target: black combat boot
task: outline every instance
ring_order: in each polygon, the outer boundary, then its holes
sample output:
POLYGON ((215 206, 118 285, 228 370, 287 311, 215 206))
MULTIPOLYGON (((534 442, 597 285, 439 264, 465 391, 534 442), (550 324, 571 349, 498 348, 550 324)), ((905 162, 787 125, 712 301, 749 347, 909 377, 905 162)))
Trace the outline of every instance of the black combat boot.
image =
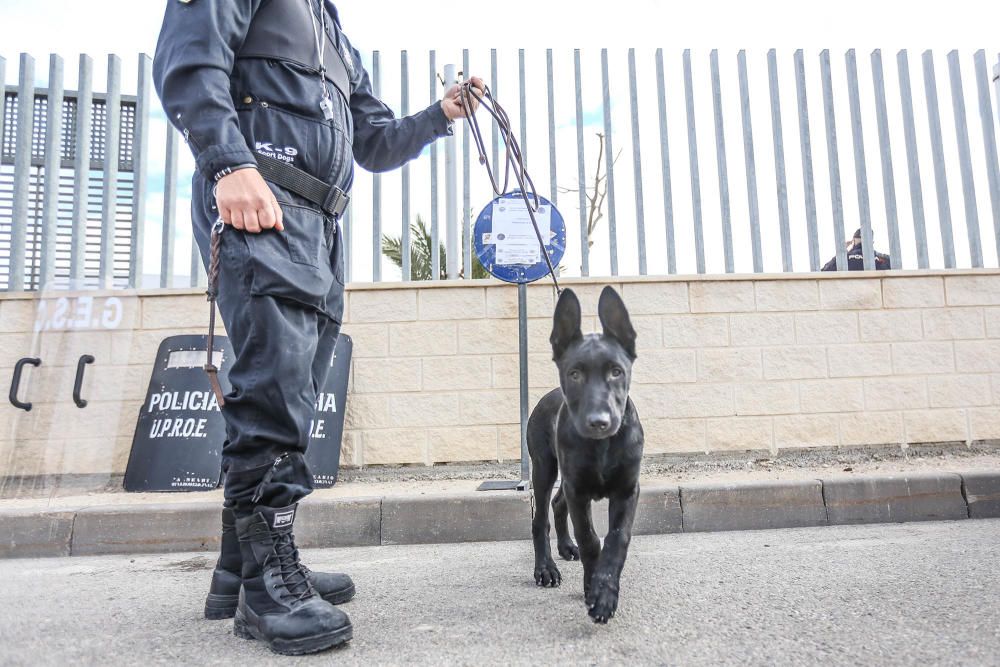
MULTIPOLYGON (((232 618, 236 611, 241 581, 242 561, 240 549, 235 527, 235 513, 229 507, 222 510, 222 533, 220 554, 213 574, 210 588, 205 605, 205 619, 215 620, 232 618)), ((332 604, 341 604, 349 601, 355 596, 355 585, 347 574, 314 572, 302 566, 315 590, 323 599, 332 604)))
POLYGON ((300 563, 292 532, 297 504, 282 508, 258 507, 252 515, 236 519, 235 527, 242 559, 242 581, 234 622, 234 632, 239 638, 264 640, 272 651, 288 655, 298 655, 318 652, 344 643, 352 639, 352 624, 345 613, 319 597, 300 563))

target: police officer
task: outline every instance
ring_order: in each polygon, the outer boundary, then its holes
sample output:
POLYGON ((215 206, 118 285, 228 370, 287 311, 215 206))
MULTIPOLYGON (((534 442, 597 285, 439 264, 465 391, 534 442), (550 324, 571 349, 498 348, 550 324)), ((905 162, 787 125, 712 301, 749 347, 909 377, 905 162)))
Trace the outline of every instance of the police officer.
MULTIPOLYGON (((853 237, 846 242, 848 269, 850 271, 859 271, 864 270, 863 250, 862 241, 862 230, 859 228, 855 233, 853 237)), ((888 270, 892 268, 890 256, 880 252, 874 251, 875 270, 888 270)), ((838 267, 836 256, 822 267, 822 271, 836 271, 838 267)))
MULTIPOLYGON (((233 617, 237 636, 264 640, 273 651, 290 654, 310 653, 348 642, 353 630, 347 615, 333 605, 352 599, 355 585, 347 575, 313 572, 301 565, 292 534, 298 501, 312 490, 312 477, 303 458, 318 389, 323 385, 341 326, 344 300, 343 241, 338 222, 351 188, 354 162, 375 173, 393 169, 418 156, 427 143, 451 134, 453 120, 464 116, 457 86, 447 91, 442 101, 400 120, 375 96, 359 55, 342 31, 336 8, 325 0, 168 0, 154 61, 154 81, 169 119, 182 132, 197 161, 192 190, 192 231, 208 267, 214 228, 218 234, 218 306, 235 354, 229 373, 232 388, 221 407, 228 428, 222 454, 225 477, 222 546, 205 607, 207 618, 233 617)), ((483 81, 473 77, 472 84, 482 91, 483 81)))

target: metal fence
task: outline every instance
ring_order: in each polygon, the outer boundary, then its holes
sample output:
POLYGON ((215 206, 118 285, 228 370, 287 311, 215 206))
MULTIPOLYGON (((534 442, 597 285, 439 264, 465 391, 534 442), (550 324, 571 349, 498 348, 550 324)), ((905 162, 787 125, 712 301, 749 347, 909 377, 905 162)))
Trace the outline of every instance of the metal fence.
MULTIPOLYGON (((857 53, 707 53, 648 51, 470 50, 444 57, 437 52, 366 55, 374 90, 402 115, 440 98, 444 84, 472 72, 483 75, 519 125, 521 145, 540 191, 559 205, 573 233, 562 271, 569 275, 675 273, 817 271, 829 256, 845 267, 845 241, 858 226, 866 239, 864 261, 871 268, 875 246, 889 251, 895 268, 996 266, 1000 245, 1000 175, 996 139, 1000 92, 1000 60, 990 73, 985 50, 948 53, 943 60, 927 50, 912 62, 904 49, 888 67, 878 49, 862 60, 857 53), (735 138, 741 159, 730 160, 735 138)), ((47 88, 35 88, 35 60, 22 53, 18 86, 7 87, 0 103, 0 287, 11 290, 69 286, 142 287, 146 259, 160 286, 202 282, 204 276, 186 230, 187 205, 178 195, 183 156, 175 130, 159 132, 165 141, 163 210, 146 210, 148 146, 153 125, 166 126, 158 107, 150 108, 150 60, 140 55, 135 96, 121 95, 121 59, 109 57, 107 94, 92 92, 92 59, 81 55, 78 91, 63 90, 63 60, 52 55, 47 88), (160 225, 160 246, 143 232, 160 225)), ((411 225, 417 216, 426 219, 432 247, 446 246, 446 266, 431 252, 431 277, 472 275, 471 231, 477 209, 491 198, 466 126, 459 125, 455 135, 430 146, 420 158, 394 174, 358 175, 344 226, 348 244, 348 277, 354 280, 411 279, 411 225), (382 253, 383 235, 398 236, 403 248, 398 268, 382 253)), ((503 157, 495 126, 489 144, 495 165, 503 157)))

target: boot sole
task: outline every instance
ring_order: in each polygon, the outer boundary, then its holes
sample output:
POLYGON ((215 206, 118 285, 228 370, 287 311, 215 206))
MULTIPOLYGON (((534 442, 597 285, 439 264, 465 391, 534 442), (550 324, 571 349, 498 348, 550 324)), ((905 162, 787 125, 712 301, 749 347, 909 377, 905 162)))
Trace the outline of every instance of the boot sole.
POLYGON ((353 626, 349 624, 332 632, 293 640, 275 639, 270 641, 254 626, 246 621, 241 614, 237 613, 234 616, 234 635, 242 639, 263 641, 271 651, 283 655, 302 655, 315 653, 336 647, 345 644, 353 638, 353 626))
MULTIPOLYGON (((223 620, 235 617, 238 602, 238 594, 233 595, 217 594, 209 593, 206 599, 204 615, 207 620, 223 620)), ((356 589, 354 583, 350 587, 328 595, 322 598, 333 605, 343 604, 352 600, 356 594, 356 589)))
POLYGON ((234 618, 238 604, 238 594, 233 595, 217 594, 209 593, 206 599, 204 613, 205 618, 209 620, 221 620, 234 618))

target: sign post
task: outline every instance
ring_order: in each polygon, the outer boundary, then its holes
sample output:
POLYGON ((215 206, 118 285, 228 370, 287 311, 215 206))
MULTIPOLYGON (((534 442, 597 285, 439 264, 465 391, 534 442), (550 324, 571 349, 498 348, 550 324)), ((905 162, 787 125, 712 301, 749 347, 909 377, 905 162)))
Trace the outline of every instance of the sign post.
MULTIPOLYGON (((490 274, 503 281, 517 285, 518 294, 519 370, 520 409, 520 481, 494 480, 483 482, 476 490, 527 490, 530 486, 530 460, 527 447, 527 423, 530 411, 529 398, 527 317, 527 284, 548 276, 549 269, 522 195, 518 190, 495 198, 478 215, 473 234, 473 244, 479 261, 490 274)), ((558 266, 565 252, 566 240, 566 228, 562 216, 549 200, 538 195, 538 209, 534 211, 539 233, 545 242, 544 249, 553 267, 558 266)))

